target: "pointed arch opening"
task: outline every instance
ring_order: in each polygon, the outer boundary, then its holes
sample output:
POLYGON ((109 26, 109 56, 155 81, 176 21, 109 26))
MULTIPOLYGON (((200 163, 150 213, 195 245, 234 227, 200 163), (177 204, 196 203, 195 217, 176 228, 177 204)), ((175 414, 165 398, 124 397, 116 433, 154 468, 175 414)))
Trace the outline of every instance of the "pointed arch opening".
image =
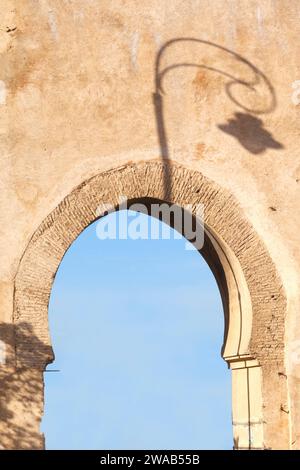
MULTIPOLYGON (((63 256, 70 245, 85 228, 99 217, 99 206, 110 201, 116 210, 121 196, 126 195, 131 205, 139 201, 149 204, 153 199, 183 207, 188 203, 193 211, 198 202, 204 205, 205 242, 201 252, 215 276, 221 293, 225 319, 224 341, 222 355, 232 369, 232 405, 233 431, 235 448, 278 448, 289 437, 282 435, 281 431, 288 428, 285 422, 288 418, 282 411, 282 402, 287 399, 286 381, 282 380, 284 373, 284 321, 286 301, 280 280, 273 263, 264 245, 232 195, 199 173, 175 164, 168 168, 172 183, 166 192, 164 185, 164 164, 157 161, 132 164, 99 174, 84 182, 65 198, 59 206, 49 215, 35 232, 21 260, 15 282, 14 315, 16 346, 16 367, 34 374, 42 382, 44 369, 53 357, 48 325, 48 305, 53 279, 63 256), (272 404, 269 399, 272 393, 272 404)), ((40 414, 36 420, 36 425, 40 422, 43 404, 43 391, 35 397, 40 414)), ((37 438, 37 447, 43 447, 43 437, 37 438)))
POLYGON ((119 210, 99 219, 84 230, 71 245, 60 264, 52 287, 48 311, 50 333, 55 359, 44 372, 45 394, 44 414, 41 425, 47 449, 233 449, 231 422, 231 373, 220 355, 224 329, 224 318, 220 293, 213 274, 203 258, 193 246, 174 229, 153 217, 131 210, 119 210))

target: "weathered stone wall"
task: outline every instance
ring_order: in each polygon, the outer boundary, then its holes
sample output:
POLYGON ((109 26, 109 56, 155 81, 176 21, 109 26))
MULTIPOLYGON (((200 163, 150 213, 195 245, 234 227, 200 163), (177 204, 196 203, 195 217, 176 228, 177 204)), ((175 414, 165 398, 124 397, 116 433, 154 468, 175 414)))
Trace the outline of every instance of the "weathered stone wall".
MULTIPOLYGON (((28 370, 13 373, 16 335, 13 326, 15 281, 22 258, 36 231, 51 212, 77 187, 95 176, 123 166, 164 159, 203 175, 236 200, 243 218, 249 223, 275 268, 275 278, 271 274, 270 283, 277 288, 268 308, 281 296, 285 306, 278 327, 272 322, 273 347, 282 348, 282 334, 284 341, 282 376, 288 395, 274 405, 274 416, 284 415, 282 429, 274 429, 274 434, 283 431, 282 447, 300 448, 300 294, 299 203, 300 169, 299 147, 300 109, 295 82, 300 79, 300 5, 298 0, 169 0, 134 0, 127 2, 119 0, 1 0, 0 53, 0 130, 1 134, 0 253, 0 319, 3 324, 2 337, 7 346, 7 363, 1 364, 2 410, 3 429, 32 425, 32 439, 27 437, 16 443, 8 436, 2 446, 41 446, 41 437, 35 434, 41 408, 40 371, 28 370), (34 387, 16 399, 16 385, 31 374, 34 387), (29 413, 31 392, 33 413, 29 413)), ((165 186, 180 189, 180 181, 172 179, 172 171, 165 171, 165 186)), ((258 267, 254 266, 248 277, 255 279, 258 267)), ((272 404, 272 392, 263 398, 272 404)), ((21 334, 30 334, 30 323, 21 334)), ((262 349, 266 342, 262 334, 262 349)))

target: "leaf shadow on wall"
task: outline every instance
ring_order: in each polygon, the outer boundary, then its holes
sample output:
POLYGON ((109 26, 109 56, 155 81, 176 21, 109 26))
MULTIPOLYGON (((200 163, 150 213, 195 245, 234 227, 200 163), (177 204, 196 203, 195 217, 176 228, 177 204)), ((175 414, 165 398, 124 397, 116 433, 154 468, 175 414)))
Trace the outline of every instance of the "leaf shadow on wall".
MULTIPOLYGON (((6 357, 1 357, 0 370, 0 449, 40 449, 44 447, 44 435, 39 431, 40 421, 43 411, 43 399, 44 387, 43 376, 44 366, 37 366, 35 367, 24 364, 16 365, 14 357, 15 345, 15 339, 17 336, 19 344, 30 344, 30 348, 37 364, 44 362, 45 354, 52 355, 52 348, 42 342, 34 333, 30 324, 25 322, 20 322, 17 327, 17 332, 14 324, 0 323, 0 339, 5 345, 6 357)), ((19 354, 22 359, 22 347, 19 354)))

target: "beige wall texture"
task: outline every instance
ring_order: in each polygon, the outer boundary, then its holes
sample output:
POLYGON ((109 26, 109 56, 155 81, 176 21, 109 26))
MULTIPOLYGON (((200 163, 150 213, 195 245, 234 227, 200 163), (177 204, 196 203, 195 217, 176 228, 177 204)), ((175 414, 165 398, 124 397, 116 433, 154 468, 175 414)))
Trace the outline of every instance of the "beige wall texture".
POLYGON ((300 449, 300 269, 299 218, 300 166, 299 143, 300 119, 300 0, 0 0, 0 132, 1 136, 0 183, 0 448, 44 448, 44 438, 38 429, 43 410, 43 370, 52 355, 47 322, 47 305, 55 272, 66 249, 87 224, 96 219, 98 204, 111 201, 117 206, 120 194, 132 199, 154 198, 181 205, 203 203, 209 248, 203 252, 218 280, 228 318, 228 332, 223 355, 232 369, 234 446, 238 448, 300 449), (242 347, 234 346, 237 336, 242 347))

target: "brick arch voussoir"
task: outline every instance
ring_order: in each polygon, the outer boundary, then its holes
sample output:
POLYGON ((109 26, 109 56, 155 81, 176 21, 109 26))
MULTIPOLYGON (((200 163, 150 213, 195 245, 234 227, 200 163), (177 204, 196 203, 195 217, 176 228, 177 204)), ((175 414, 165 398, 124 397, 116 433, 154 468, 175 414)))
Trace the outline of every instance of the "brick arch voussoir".
POLYGON ((30 367, 44 368, 52 357, 48 325, 48 306, 53 280, 62 258, 70 245, 82 231, 100 215, 99 209, 103 204, 112 203, 115 207, 119 204, 121 195, 131 199, 150 197, 178 204, 195 206, 200 203, 204 205, 205 222, 230 248, 238 260, 245 278, 251 297, 253 320, 250 348, 252 355, 259 358, 261 364, 273 362, 283 366, 284 348, 284 323, 286 300, 280 279, 265 246, 247 219, 233 196, 226 190, 196 171, 174 164, 168 170, 171 183, 166 191, 164 177, 165 168, 163 163, 156 161, 131 164, 99 174, 86 181, 72 191, 42 223, 35 232, 26 249, 19 266, 15 281, 14 314, 14 321, 16 329, 16 356, 17 364, 30 367), (45 356, 36 353, 31 347, 30 342, 22 343, 22 328, 25 323, 44 346, 45 356))

